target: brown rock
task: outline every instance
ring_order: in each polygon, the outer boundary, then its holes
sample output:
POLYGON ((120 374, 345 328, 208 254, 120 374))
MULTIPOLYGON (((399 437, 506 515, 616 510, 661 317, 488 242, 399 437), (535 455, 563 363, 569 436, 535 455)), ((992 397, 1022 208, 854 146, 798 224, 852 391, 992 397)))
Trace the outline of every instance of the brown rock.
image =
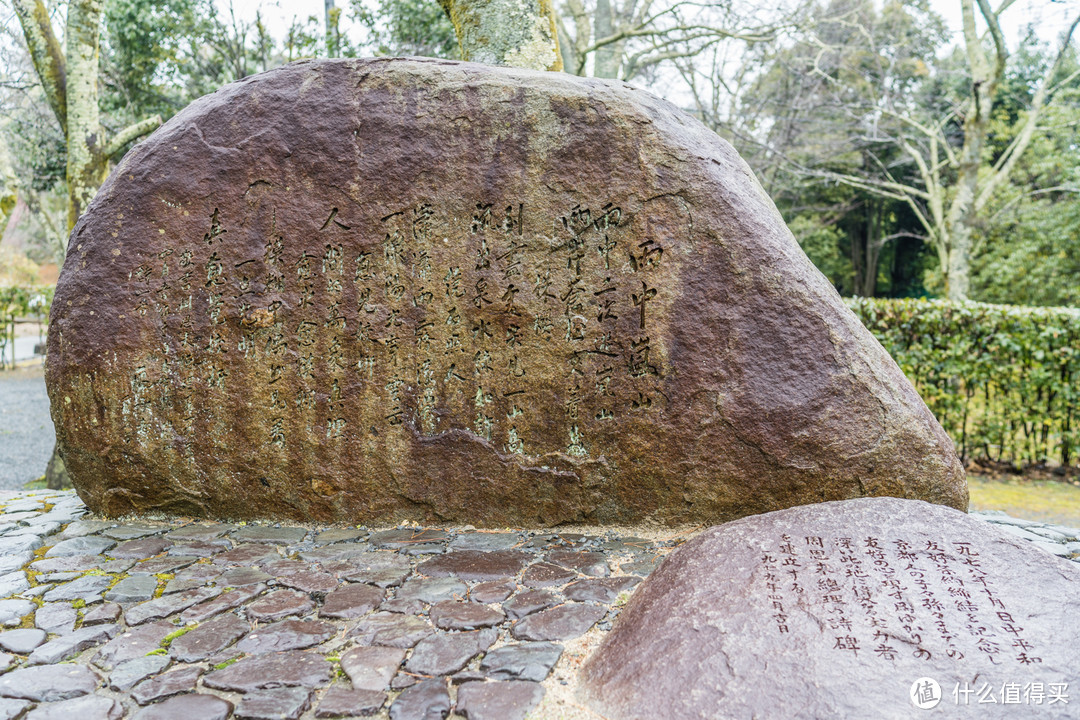
POLYGON ((966 484, 952 445, 900 370, 807 259, 752 173, 727 142, 672 105, 620 83, 440 61, 379 59, 295 63, 231 85, 192 104, 124 157, 76 226, 56 293, 49 333, 47 379, 59 444, 73 481, 91 510, 110 516, 152 510, 199 516, 387 523, 406 519, 493 526, 652 520, 669 523, 714 522, 815 501, 874 495, 915 497, 966 508, 966 484))
MULTIPOLYGON (((637 718, 740 717, 793 720, 832 717, 913 718, 923 712, 912 702, 926 697, 925 677, 937 682, 941 717, 1013 718, 1025 712, 1000 701, 1006 684, 1061 683, 1080 662, 1080 568, 955 510, 916 501, 876 498, 811 505, 744 519, 711 529, 670 554, 657 571, 637 589, 602 645, 587 661, 582 672, 582 690, 589 705, 609 720, 637 718), (978 704, 978 692, 984 685, 999 702, 978 704)), ((1066 706, 1042 706, 1039 717, 1066 718, 1076 714, 1066 706)))

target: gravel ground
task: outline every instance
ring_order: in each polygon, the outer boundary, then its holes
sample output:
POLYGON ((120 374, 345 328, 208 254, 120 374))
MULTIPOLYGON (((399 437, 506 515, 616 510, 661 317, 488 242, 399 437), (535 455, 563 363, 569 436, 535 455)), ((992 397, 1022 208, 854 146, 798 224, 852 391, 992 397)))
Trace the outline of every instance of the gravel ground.
POLYGON ((0 371, 0 489, 21 489, 24 484, 43 475, 54 445, 55 438, 53 425, 49 413, 49 405, 41 365, 10 371, 0 371))

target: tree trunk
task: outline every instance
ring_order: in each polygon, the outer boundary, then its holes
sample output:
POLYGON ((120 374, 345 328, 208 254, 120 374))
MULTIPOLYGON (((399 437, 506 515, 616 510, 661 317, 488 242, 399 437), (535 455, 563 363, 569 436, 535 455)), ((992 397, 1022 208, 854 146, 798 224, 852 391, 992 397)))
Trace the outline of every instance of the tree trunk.
MULTIPOLYGON (((612 43, 596 49, 594 57, 594 76, 604 78, 617 78, 619 73, 621 56, 621 43, 612 43)), ((616 30, 615 14, 612 9, 611 0, 597 0, 594 27, 594 42, 614 35, 616 30)))
POLYGON ((100 154, 103 141, 98 104, 97 75, 102 4, 101 0, 73 0, 68 7, 66 53, 68 73, 66 94, 68 119, 67 134, 68 231, 72 229, 107 175, 107 159, 100 154))
MULTIPOLYGON (((154 116, 126 128, 107 141, 100 120, 98 101, 98 77, 102 0, 71 0, 68 5, 65 54, 61 54, 60 45, 52 28, 47 9, 42 0, 14 0, 14 4, 33 63, 48 102, 66 138, 67 156, 66 178, 68 187, 67 228, 69 234, 108 174, 110 157, 130 142, 152 131, 161 124, 161 117, 154 116)), ((53 454, 47 466, 46 478, 49 488, 71 487, 58 446, 54 446, 53 454)))
POLYGON ((550 0, 439 0, 454 26, 462 59, 468 61, 541 70, 562 70, 562 59, 559 51, 554 13, 550 0))
POLYGON ((325 22, 325 31, 326 49, 327 57, 336 57, 340 56, 340 38, 339 25, 341 10, 340 8, 335 7, 335 0, 324 0, 325 22))

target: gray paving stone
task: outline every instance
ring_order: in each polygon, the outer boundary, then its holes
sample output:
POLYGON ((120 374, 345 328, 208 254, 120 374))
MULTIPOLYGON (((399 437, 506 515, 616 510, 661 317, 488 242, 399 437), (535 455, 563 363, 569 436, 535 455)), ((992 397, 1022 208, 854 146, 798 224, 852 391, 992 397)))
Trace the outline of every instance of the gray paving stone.
POLYGON ((487 682, 468 682, 461 685, 458 691, 456 712, 469 720, 523 720, 530 710, 540 702, 544 695, 544 689, 539 683, 522 681, 489 681, 487 682))
POLYGON ((21 624, 22 618, 34 611, 37 606, 32 601, 21 599, 5 599, 0 601, 0 624, 7 626, 21 624))
POLYGON ((278 528, 262 526, 248 526, 233 532, 231 536, 238 542, 248 542, 284 545, 300 542, 307 534, 307 529, 296 527, 286 527, 278 528))
POLYGON ((77 612, 69 602, 54 602, 42 605, 35 611, 35 627, 45 631, 50 634, 66 634, 73 631, 77 618, 77 612))
POLYGON ((194 556, 202 558, 210 558, 228 550, 232 549, 232 544, 225 538, 209 541, 191 541, 175 545, 169 548, 167 552, 171 555, 194 556))
POLYGON ((82 623, 83 627, 106 623, 114 623, 119 620, 122 612, 121 608, 118 604, 112 603, 104 603, 90 609, 84 614, 82 623))
POLYGON ((178 661, 189 663, 202 661, 220 652, 233 643, 246 635, 251 629, 250 623, 231 613, 215 617, 171 641, 168 653, 178 661))
POLYGON ((9 537, 25 535, 35 535, 41 538, 45 538, 58 530, 61 524, 54 521, 38 521, 23 527, 21 527, 5 533, 5 537, 9 537))
POLYGON ((350 633, 360 644, 405 648, 413 647, 422 639, 434 633, 434 629, 426 619, 410 615, 386 612, 379 612, 362 618, 350 633))
POLYGON ((433 604, 443 600, 454 599, 464 599, 467 595, 467 586, 458 579, 451 577, 444 577, 422 578, 415 577, 409 579, 398 589, 394 598, 383 603, 383 609, 398 612, 414 614, 420 611, 425 604, 433 604))
POLYGON ((141 624, 148 621, 167 617, 220 594, 221 590, 217 588, 198 588, 186 592, 165 596, 136 605, 126 610, 125 617, 128 624, 132 626, 141 624))
POLYGON ((116 574, 125 572, 135 564, 133 560, 119 559, 109 559, 103 556, 91 555, 76 555, 44 559, 33 562, 29 568, 40 573, 45 573, 69 571, 78 571, 83 572, 97 569, 106 574, 116 574))
POLYGON ((400 528, 372 533, 367 541, 375 547, 391 549, 398 549, 419 544, 442 543, 449 539, 449 533, 440 529, 426 528, 400 528))
POLYGON ((351 528, 331 528, 318 533, 314 541, 316 545, 324 545, 343 542, 353 542, 367 538, 368 531, 351 528))
POLYGON ((311 691, 306 688, 296 687, 283 687, 251 691, 243 696, 235 711, 235 717, 247 720, 297 720, 310 706, 311 691))
POLYGON ((216 580, 221 574, 221 567, 212 565, 199 563, 192 565, 177 572, 173 579, 169 581, 163 591, 163 595, 190 590, 207 585, 216 580))
POLYGON ((391 680, 397 672, 406 654, 406 650, 402 648, 380 647, 362 647, 353 648, 341 656, 340 663, 342 669, 347 674, 355 689, 381 692, 388 689, 391 680))
POLYGON ((131 696, 139 705, 145 705, 175 695, 194 691, 199 678, 203 673, 203 668, 198 666, 190 665, 171 669, 164 673, 143 681, 132 689, 131 696))
POLYGON ((605 577, 611 574, 606 557, 603 553, 585 551, 563 550, 554 550, 546 554, 546 561, 594 577, 605 577))
POLYGON ((534 588, 544 588, 561 586, 579 577, 576 572, 548 562, 538 562, 528 567, 522 577, 521 583, 527 587, 534 588))
POLYGON ((324 642, 336 634, 337 628, 332 624, 315 620, 301 620, 292 619, 277 622, 263 626, 246 635, 235 647, 238 651, 249 654, 256 654, 305 649, 324 642))
POLYGON ((499 603, 504 601, 508 598, 517 590, 517 583, 511 579, 507 579, 500 581, 492 581, 480 583, 471 588, 469 594, 469 599, 476 603, 486 604, 499 603))
POLYGON ((480 671, 497 680, 525 680, 542 682, 548 675, 561 656, 563 649, 561 645, 549 642, 527 642, 506 645, 487 652, 480 662, 480 671))
POLYGON ((292 588, 312 595, 321 596, 333 590, 339 586, 339 581, 334 575, 323 572, 306 570, 278 578, 278 584, 282 586, 292 588))
POLYGON ((22 568, 34 558, 33 550, 25 549, 24 550, 14 551, 0 555, 0 574, 5 574, 22 568))
POLYGON ((216 555, 212 560, 215 564, 226 565, 255 565, 273 559, 281 557, 273 545, 252 543, 253 544, 240 545, 232 549, 216 555))
POLYGON ((377 714, 385 704, 387 697, 387 693, 367 690, 348 689, 338 686, 332 686, 323 696, 315 712, 315 717, 320 719, 345 717, 370 716, 377 714))
POLYGON ((385 591, 370 585, 357 583, 346 585, 327 594, 319 613, 320 617, 339 619, 349 619, 359 617, 371 611, 383 601, 385 595, 385 591))
POLYGON ((124 715, 124 710, 121 703, 112 698, 95 695, 87 695, 80 697, 58 702, 40 704, 26 715, 24 720, 72 720, 76 718, 80 720, 120 720, 124 715))
POLYGON ((354 582, 366 583, 384 588, 400 586, 412 571, 412 566, 408 559, 392 553, 380 552, 371 552, 350 558, 350 562, 355 565, 355 570, 341 574, 345 579, 354 582))
POLYGON ((92 658, 93 664, 107 671, 126 661, 146 656, 150 652, 158 649, 166 635, 178 629, 175 625, 163 621, 159 621, 128 629, 105 644, 92 658))
POLYGON ((181 569, 191 565, 201 559, 194 556, 166 556, 164 557, 154 558, 133 564, 128 571, 130 575, 143 574, 148 575, 153 574, 174 573, 181 569))
POLYGON ((57 663, 67 659, 89 648, 102 644, 118 634, 121 626, 114 624, 107 624, 78 629, 43 644, 34 650, 27 659, 27 666, 57 663))
POLYGON ((282 686, 320 687, 330 680, 331 664, 317 653, 302 651, 289 651, 278 653, 270 653, 244 658, 229 666, 206 674, 202 683, 207 687, 244 693, 259 689, 282 686))
POLYGON ((27 655, 46 641, 47 635, 44 630, 33 628, 24 628, 0 633, 0 648, 9 652, 21 655, 27 655))
POLYGON ((262 622, 267 622, 293 616, 302 616, 311 612, 315 607, 315 603, 307 594, 292 590, 282 589, 270 593, 247 606, 247 615, 249 619, 262 622))
POLYGON ((515 576, 534 559, 533 554, 520 550, 502 550, 490 551, 456 550, 425 562, 417 567, 418 574, 434 577, 454 576, 467 582, 478 582, 494 580, 515 576))
POLYGON ((270 580, 272 576, 254 567, 239 567, 226 570, 219 578, 218 583, 219 585, 235 587, 260 583, 270 580))
POLYGON ((104 597, 107 601, 119 603, 126 603, 141 602, 152 598, 157 588, 158 583, 157 578, 151 575, 136 575, 127 577, 121 580, 107 592, 104 597))
POLYGON ((124 524, 102 530, 100 535, 119 541, 127 541, 157 535, 169 529, 168 525, 132 524, 124 524))
POLYGON ((57 586, 45 594, 43 599, 48 602, 82 600, 87 604, 101 601, 103 592, 107 589, 114 579, 108 575, 85 575, 67 583, 57 586))
POLYGON ((0 698, 0 720, 14 720, 21 716, 24 711, 31 706, 31 702, 27 700, 20 700, 5 698, 0 698))
POLYGON ((171 662, 169 657, 161 655, 149 655, 128 660, 118 664, 109 675, 109 686, 115 691, 127 691, 140 682, 152 676, 160 674, 171 662))
POLYGON ((50 702, 64 700, 92 693, 99 685, 98 676, 86 666, 73 664, 57 664, 23 668, 12 671, 0 677, 0 696, 9 698, 24 699, 36 702, 50 702))
POLYGON ((30 586, 26 573, 20 569, 0 576, 0 597, 18 594, 28 590, 30 586))
POLYGON ((497 631, 490 629, 468 632, 448 634, 438 633, 423 639, 417 644, 405 666, 406 670, 423 675, 435 676, 451 674, 463 668, 472 658, 488 649, 498 637, 497 631))
POLYGON ((515 547, 523 541, 521 535, 514 533, 470 532, 457 535, 450 543, 448 548, 452 551, 459 550, 491 551, 500 550, 505 550, 515 547))
POLYGON ((1044 540, 1032 541, 1033 545, 1051 554, 1066 558, 1070 557, 1072 553, 1067 546, 1057 543, 1044 540))
POLYGON ((175 542, 198 541, 206 542, 219 538, 235 529, 235 525, 215 523, 192 523, 192 524, 172 530, 166 534, 167 538, 175 542))
POLYGON ((432 605, 429 611, 429 617, 437 628, 449 630, 470 630, 495 626, 500 624, 507 618, 503 612, 475 602, 460 602, 452 600, 447 600, 432 605))
POLYGON ((156 556, 173 546, 171 542, 161 537, 150 537, 130 540, 121 543, 109 551, 109 555, 115 558, 142 560, 156 556))
POLYGON ((578 637, 586 632, 606 614, 606 609, 599 606, 574 603, 562 605, 532 614, 517 622, 511 629, 511 634, 517 639, 534 641, 567 640, 578 637))
POLYGON ((216 696, 208 694, 196 693, 172 697, 162 702, 140 709, 131 720, 227 720, 233 709, 232 703, 216 696))
POLYGON ((502 607, 509 618, 514 619, 519 619, 533 613, 555 606, 561 602, 560 598, 551 591, 543 590, 526 590, 516 595, 509 600, 503 603, 502 607))
POLYGON ((246 585, 242 587, 230 589, 218 596, 187 609, 181 614, 180 618, 182 623, 200 622, 223 612, 238 607, 249 600, 261 594, 265 589, 264 585, 246 585))
POLYGON ((391 720, 440 720, 448 714, 451 706, 449 693, 444 680, 436 679, 425 680, 403 690, 390 707, 389 716, 391 720))
POLYGON ((564 588, 563 593, 567 599, 582 602, 596 602, 608 604, 614 602, 621 593, 629 591, 641 582, 642 578, 635 576, 618 576, 614 577, 591 578, 574 582, 564 588))
POLYGON ((78 555, 100 555, 116 545, 116 541, 100 536, 82 536, 61 541, 46 551, 45 557, 60 557, 78 555))

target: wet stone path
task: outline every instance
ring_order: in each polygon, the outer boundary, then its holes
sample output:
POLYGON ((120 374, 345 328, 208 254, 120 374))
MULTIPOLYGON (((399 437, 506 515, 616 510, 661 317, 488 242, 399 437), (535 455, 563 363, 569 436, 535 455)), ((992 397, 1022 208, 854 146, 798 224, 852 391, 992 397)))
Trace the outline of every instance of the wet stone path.
MULTIPOLYGON (((98 719, 179 720, 375 717, 403 720, 454 717, 472 720, 521 720, 557 684, 565 685, 581 659, 567 649, 585 635, 605 632, 634 588, 682 538, 655 541, 616 535, 398 527, 389 529, 284 527, 183 521, 108 522, 90 518, 73 492, 0 493, 0 720, 98 719)), ((1080 530, 1034 523, 997 514, 976 515, 1053 553, 1080 561, 1080 530)))

